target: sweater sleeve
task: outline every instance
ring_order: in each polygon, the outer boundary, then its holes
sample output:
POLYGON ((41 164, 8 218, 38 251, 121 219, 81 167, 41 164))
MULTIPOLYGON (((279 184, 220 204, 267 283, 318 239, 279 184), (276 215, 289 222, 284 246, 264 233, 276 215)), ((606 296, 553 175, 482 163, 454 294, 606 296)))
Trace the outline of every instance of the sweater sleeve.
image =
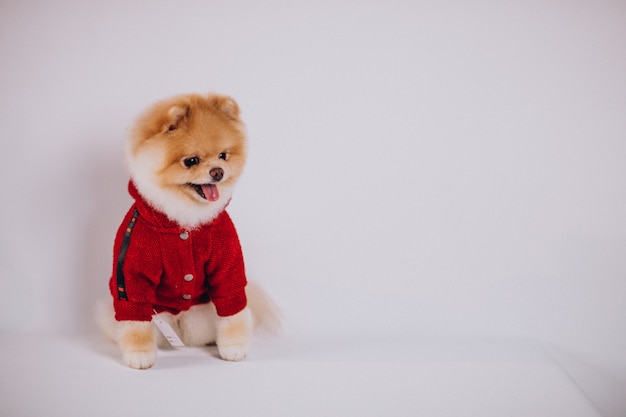
POLYGON ((156 297, 156 289, 160 281, 162 264, 158 247, 158 238, 153 231, 147 228, 140 217, 130 235, 129 242, 123 265, 126 299, 120 298, 118 294, 117 277, 117 265, 124 236, 130 217, 126 216, 116 236, 114 251, 113 273, 110 284, 110 289, 114 299, 115 317, 118 321, 126 320, 145 321, 150 321, 153 314, 153 307, 156 297))
POLYGON ((233 315, 244 309, 247 304, 245 289, 247 282, 242 251, 235 227, 227 213, 223 212, 216 220, 213 228, 212 243, 212 256, 207 266, 207 274, 211 301, 215 304, 218 315, 223 317, 233 315))

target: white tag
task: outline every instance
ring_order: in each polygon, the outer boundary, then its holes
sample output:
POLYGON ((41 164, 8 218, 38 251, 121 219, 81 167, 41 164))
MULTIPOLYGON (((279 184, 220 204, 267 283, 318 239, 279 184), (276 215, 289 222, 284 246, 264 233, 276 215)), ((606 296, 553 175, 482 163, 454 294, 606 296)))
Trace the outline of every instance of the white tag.
POLYGON ((183 347, 185 346, 181 339, 176 333, 169 323, 160 318, 156 316, 153 316, 152 321, 171 345, 171 346, 176 347, 183 347))

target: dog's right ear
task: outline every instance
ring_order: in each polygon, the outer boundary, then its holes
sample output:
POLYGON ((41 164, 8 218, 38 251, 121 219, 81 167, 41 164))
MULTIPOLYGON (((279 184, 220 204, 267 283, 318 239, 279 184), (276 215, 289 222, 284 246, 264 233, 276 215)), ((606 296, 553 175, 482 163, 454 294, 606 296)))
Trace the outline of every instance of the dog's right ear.
POLYGON ((168 119, 166 123, 163 128, 164 132, 172 131, 177 129, 186 119, 188 115, 189 111, 189 107, 185 105, 173 105, 168 111, 168 119))

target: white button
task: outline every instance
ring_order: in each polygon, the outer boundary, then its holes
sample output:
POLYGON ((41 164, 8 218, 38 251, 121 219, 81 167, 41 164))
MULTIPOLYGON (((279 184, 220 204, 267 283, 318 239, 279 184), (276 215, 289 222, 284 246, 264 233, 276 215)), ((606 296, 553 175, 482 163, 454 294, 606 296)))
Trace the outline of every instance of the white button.
POLYGON ((187 274, 184 276, 184 280, 188 282, 193 280, 193 275, 191 274, 187 274))
POLYGON ((191 299, 191 295, 187 294, 185 294, 181 297, 186 300, 190 300, 191 299))
POLYGON ((179 235, 182 240, 187 240, 189 236, 189 233, 186 231, 184 231, 179 234, 181 235, 179 235))

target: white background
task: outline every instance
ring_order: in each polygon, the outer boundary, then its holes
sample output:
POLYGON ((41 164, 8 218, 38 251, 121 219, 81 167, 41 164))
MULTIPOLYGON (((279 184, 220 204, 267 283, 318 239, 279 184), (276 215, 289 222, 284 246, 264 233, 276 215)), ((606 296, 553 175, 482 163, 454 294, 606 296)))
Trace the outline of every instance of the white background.
POLYGON ((284 310, 287 331, 315 338, 383 338, 391 335, 533 339, 578 359, 626 386, 626 44, 626 4, 618 0, 534 1, 200 1, 58 1, 3 1, 0 7, 0 119, 2 125, 0 272, 0 328, 5 332, 83 334, 92 330, 92 306, 107 290, 114 233, 129 205, 122 146, 134 117, 153 101, 178 93, 215 91, 231 95, 240 103, 250 138, 250 162, 230 207, 244 247, 250 278, 263 284, 284 310))

